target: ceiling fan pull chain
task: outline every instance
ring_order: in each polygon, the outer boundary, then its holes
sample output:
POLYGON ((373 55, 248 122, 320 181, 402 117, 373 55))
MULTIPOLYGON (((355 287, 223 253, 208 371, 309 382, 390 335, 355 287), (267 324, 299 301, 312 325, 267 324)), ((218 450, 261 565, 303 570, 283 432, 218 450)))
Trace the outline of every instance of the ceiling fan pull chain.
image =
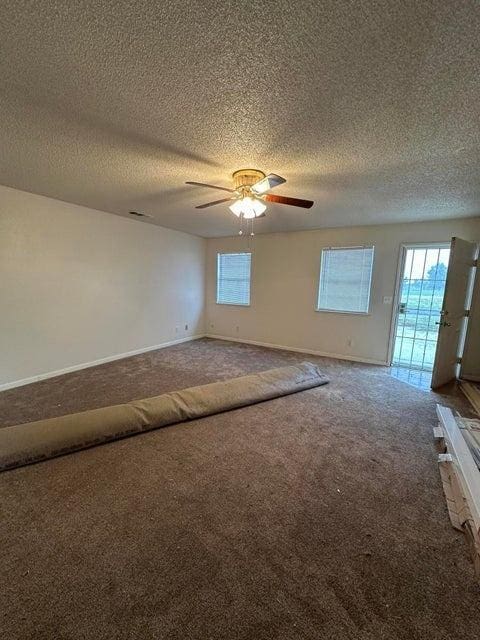
POLYGON ((253 228, 254 219, 253 218, 251 219, 247 219, 247 229, 248 239, 247 243, 248 249, 250 252, 252 249, 252 244, 254 235, 253 228), (248 232, 248 227, 250 227, 250 232, 248 232))

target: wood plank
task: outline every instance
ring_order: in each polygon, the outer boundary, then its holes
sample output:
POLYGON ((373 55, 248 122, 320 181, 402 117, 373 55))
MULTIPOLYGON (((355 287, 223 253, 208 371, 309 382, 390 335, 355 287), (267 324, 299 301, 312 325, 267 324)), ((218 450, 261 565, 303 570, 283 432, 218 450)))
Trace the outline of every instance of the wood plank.
POLYGON ((464 531, 463 527, 470 517, 467 504, 462 494, 461 488, 458 482, 456 475, 454 460, 451 454, 446 453, 438 455, 438 460, 443 489, 446 500, 447 507, 452 526, 460 531, 464 531))
POLYGON ((473 560, 475 573, 478 579, 480 580, 480 539, 477 532, 475 532, 471 525, 471 522, 467 522, 464 528, 471 554, 473 560))
POLYGON ((443 427, 447 444, 447 448, 452 457, 458 479, 463 495, 466 499, 475 530, 480 536, 480 473, 476 465, 467 443, 464 438, 451 410, 447 408, 437 404, 437 413, 440 423, 443 427))
POLYGON ((433 432, 436 448, 438 453, 442 454, 446 452, 446 447, 443 429, 441 426, 433 427, 433 432))
POLYGON ((467 429, 462 429, 462 432, 471 452, 478 469, 480 469, 480 448, 475 438, 472 434, 472 432, 467 429))
POLYGON ((480 416, 480 389, 474 384, 461 379, 460 383, 460 387, 462 391, 467 398, 477 414, 480 416))

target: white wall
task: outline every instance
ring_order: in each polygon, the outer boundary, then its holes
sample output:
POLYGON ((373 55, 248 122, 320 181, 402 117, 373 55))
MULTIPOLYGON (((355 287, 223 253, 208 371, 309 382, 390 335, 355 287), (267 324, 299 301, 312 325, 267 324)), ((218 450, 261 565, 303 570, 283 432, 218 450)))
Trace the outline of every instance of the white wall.
POLYGON ((253 239, 252 304, 247 308, 216 305, 216 252, 246 250, 248 240, 236 237, 209 240, 0 186, 0 387, 60 370, 204 333, 289 347, 386 363, 392 306, 383 304, 383 296, 393 296, 401 243, 447 241, 454 235, 479 242, 480 238, 480 218, 442 222, 348 228, 259 235, 253 239), (370 316, 315 312, 321 247, 375 244, 375 257, 370 316))
POLYGON ((27 378, 183 338, 204 332, 205 241, 198 237, 0 186, 0 386, 27 378))
POLYGON ((207 240, 206 330, 208 334, 284 346, 380 363, 387 363, 392 313, 392 304, 383 304, 383 297, 394 295, 400 247, 404 243, 449 241, 453 235, 470 240, 480 241, 480 218, 459 220, 395 225, 368 226, 258 235, 253 238, 251 307, 218 306, 215 301, 216 289, 216 252, 248 250, 247 239, 238 237, 207 240), (375 245, 375 253, 370 314, 366 316, 319 312, 315 311, 318 283, 320 254, 322 247, 360 245, 375 245))

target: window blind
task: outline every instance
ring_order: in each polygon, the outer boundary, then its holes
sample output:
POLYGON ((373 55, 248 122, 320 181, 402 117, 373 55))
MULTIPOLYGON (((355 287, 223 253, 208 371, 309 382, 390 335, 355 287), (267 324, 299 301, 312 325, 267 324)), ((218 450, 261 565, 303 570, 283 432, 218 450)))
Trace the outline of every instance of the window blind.
POLYGON ((374 253, 374 247, 358 247, 342 248, 344 247, 323 249, 321 256, 319 287, 317 310, 357 313, 368 313, 374 253))
POLYGON ((250 282, 251 260, 251 253, 219 253, 217 256, 217 304, 250 305, 250 282))

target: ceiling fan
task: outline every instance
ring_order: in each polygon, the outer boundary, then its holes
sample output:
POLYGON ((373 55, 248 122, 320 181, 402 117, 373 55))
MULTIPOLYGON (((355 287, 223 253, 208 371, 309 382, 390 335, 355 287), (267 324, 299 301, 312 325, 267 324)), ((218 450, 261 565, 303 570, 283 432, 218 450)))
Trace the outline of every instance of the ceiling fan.
POLYGON ((196 206, 197 209, 202 209, 233 200, 235 201, 228 207, 238 218, 251 219, 265 216, 266 207, 265 202, 272 202, 309 209, 314 203, 313 201, 271 194, 266 192, 286 182, 285 178, 272 173, 267 175, 262 171, 254 169, 242 169, 232 173, 234 188, 228 188, 204 183, 189 181, 185 184, 206 187, 229 192, 231 196, 196 206))

